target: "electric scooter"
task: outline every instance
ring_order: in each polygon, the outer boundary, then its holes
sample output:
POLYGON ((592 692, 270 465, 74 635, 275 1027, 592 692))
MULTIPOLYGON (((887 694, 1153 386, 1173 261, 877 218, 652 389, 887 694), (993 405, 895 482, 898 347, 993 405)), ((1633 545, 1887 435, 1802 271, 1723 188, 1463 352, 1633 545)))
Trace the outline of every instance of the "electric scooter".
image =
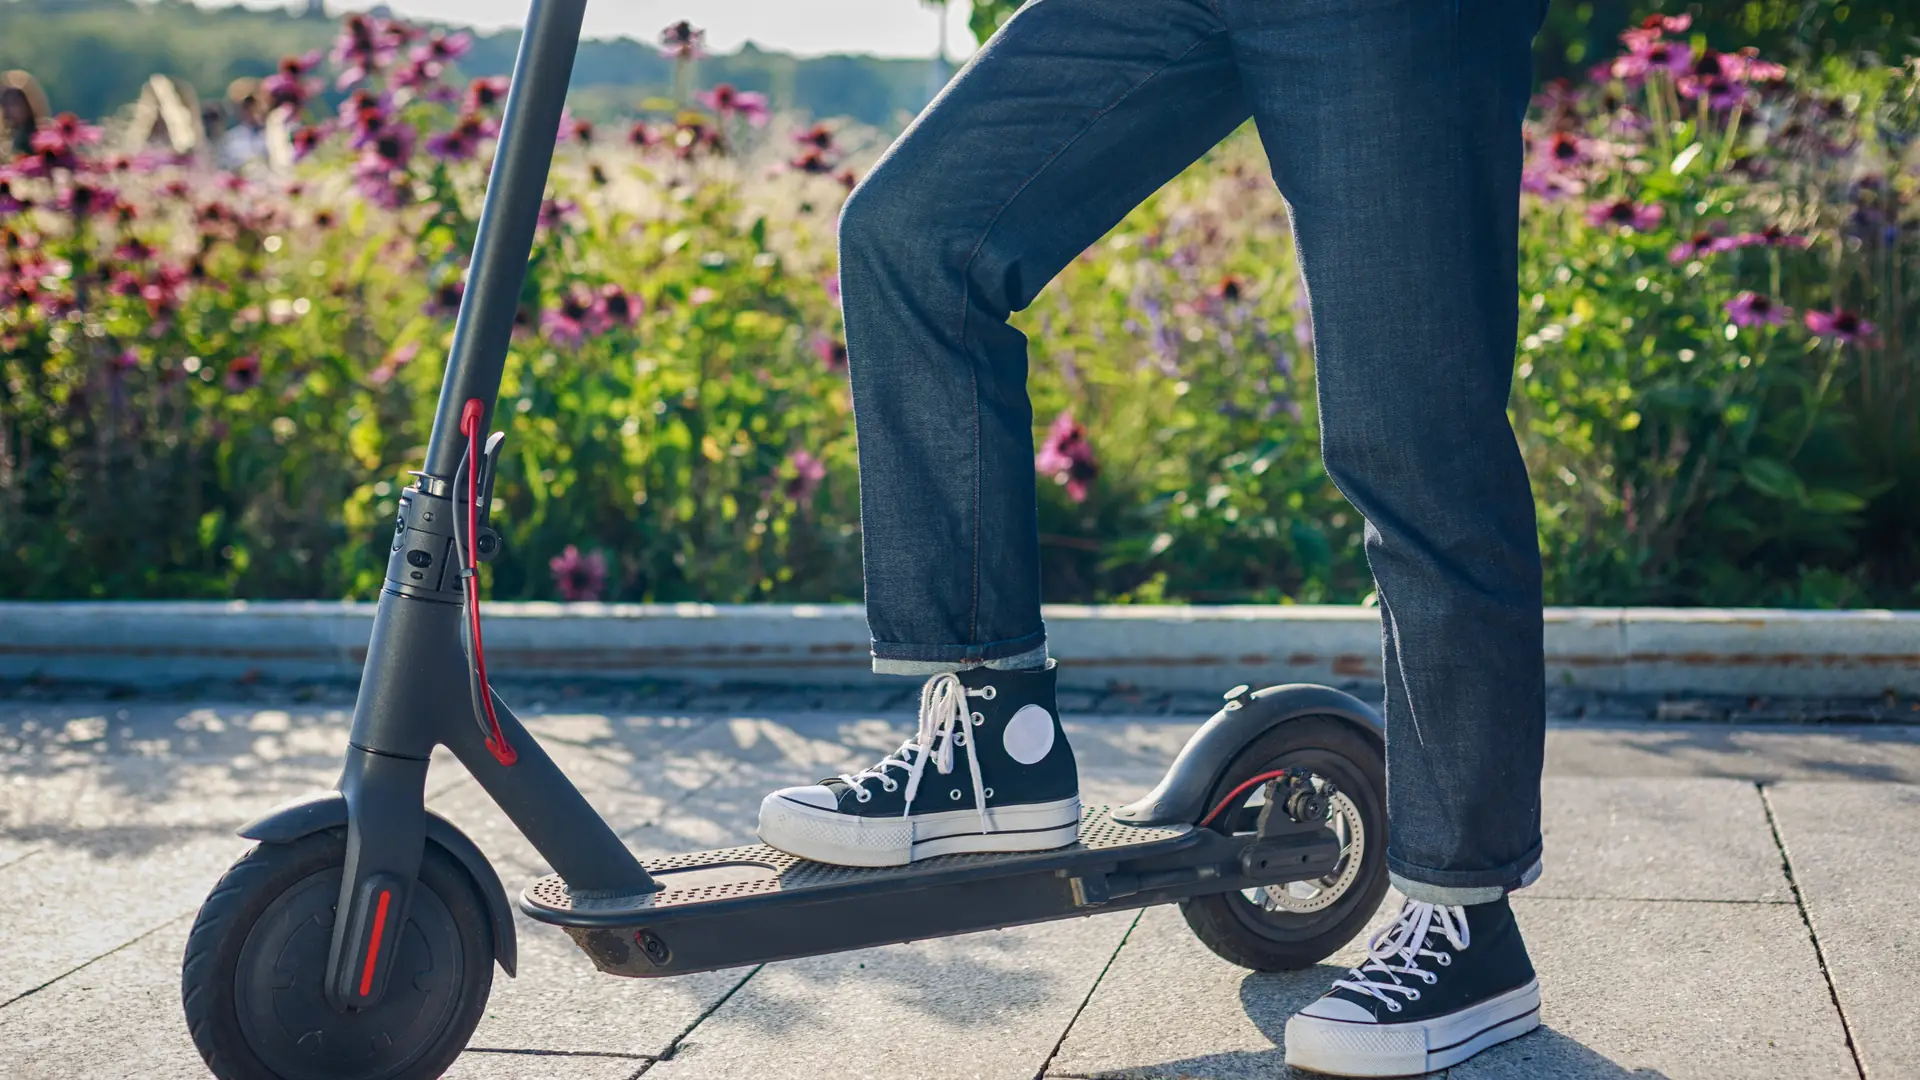
POLYGON ((504 435, 488 433, 587 0, 534 0, 518 54, 463 301, 423 468, 403 494, 337 789, 284 805, 240 830, 257 843, 224 874, 199 911, 183 960, 183 1008, 197 1049, 220 1080, 421 1080, 441 1075, 461 1052, 483 1014, 495 966, 516 973, 516 925, 505 889, 480 849, 453 824, 423 806, 431 751, 445 745, 556 872, 522 891, 519 910, 567 932, 602 972, 633 977, 663 977, 1176 902, 1199 939, 1224 959, 1258 971, 1307 967, 1335 951, 1362 929, 1385 893, 1384 728, 1365 703, 1332 688, 1300 684, 1230 691, 1150 792, 1127 806, 1087 808, 1076 844, 1048 851, 940 856, 889 869, 819 865, 761 845, 638 860, 543 750, 487 681, 477 568, 500 550, 488 513, 504 435))

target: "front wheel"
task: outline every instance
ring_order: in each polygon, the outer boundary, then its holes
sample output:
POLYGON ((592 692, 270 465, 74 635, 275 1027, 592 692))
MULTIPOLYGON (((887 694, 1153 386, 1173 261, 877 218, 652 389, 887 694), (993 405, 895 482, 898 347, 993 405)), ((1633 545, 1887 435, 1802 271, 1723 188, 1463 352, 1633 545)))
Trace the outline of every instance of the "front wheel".
MULTIPOLYGON (((1379 746, 1346 722, 1332 717, 1305 717, 1280 724, 1246 746, 1222 774, 1206 801, 1210 811, 1247 780, 1281 769, 1323 791, 1327 823, 1341 842, 1342 858, 1330 873, 1321 878, 1192 898, 1179 904, 1192 932, 1214 953, 1239 966, 1264 972, 1309 967, 1341 948, 1365 926, 1383 899, 1388 883, 1384 860, 1386 843, 1385 766, 1379 746)), ((1211 827, 1224 832, 1252 831, 1265 784, 1253 786, 1217 816, 1211 827)))
POLYGON ((384 998, 370 1009, 334 1009, 324 991, 325 971, 345 858, 345 830, 331 829, 285 844, 259 844, 231 866, 202 906, 187 945, 182 972, 183 1002, 190 1032, 207 1066, 219 1080, 427 1080, 441 1075, 461 1052, 482 1014, 492 984, 493 939, 484 903, 463 867, 429 842, 392 963, 396 963, 384 998))

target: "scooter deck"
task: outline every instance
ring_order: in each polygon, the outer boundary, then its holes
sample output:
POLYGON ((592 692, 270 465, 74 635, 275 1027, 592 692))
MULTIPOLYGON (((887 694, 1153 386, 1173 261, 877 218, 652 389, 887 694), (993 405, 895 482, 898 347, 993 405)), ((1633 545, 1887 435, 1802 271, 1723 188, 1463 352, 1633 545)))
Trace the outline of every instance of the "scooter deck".
POLYGON ((519 905, 530 917, 563 927, 604 972, 637 977, 668 976, 1139 907, 1206 893, 1318 876, 1338 862, 1338 840, 1324 827, 1304 831, 1296 838, 1261 842, 1253 865, 1253 838, 1187 827, 1135 827, 1115 822, 1106 807, 1086 808, 1077 843, 1048 851, 940 856, 889 869, 844 867, 811 862, 760 844, 673 856, 645 862, 662 888, 639 897, 609 898, 575 895, 557 875, 540 879, 525 890, 519 905))

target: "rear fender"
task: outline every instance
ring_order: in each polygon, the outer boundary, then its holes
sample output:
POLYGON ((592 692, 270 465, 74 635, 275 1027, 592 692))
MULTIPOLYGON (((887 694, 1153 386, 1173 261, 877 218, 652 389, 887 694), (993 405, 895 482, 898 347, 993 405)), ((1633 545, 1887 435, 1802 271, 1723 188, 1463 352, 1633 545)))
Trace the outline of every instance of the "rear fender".
POLYGON ((1197 823, 1208 808, 1204 803, 1225 769, 1246 746, 1279 725, 1310 717, 1330 717, 1349 724, 1368 737, 1377 747, 1385 748, 1384 722, 1369 706, 1351 695, 1328 687, 1309 684, 1285 684, 1235 696, 1193 734, 1156 787, 1142 798, 1112 811, 1113 819, 1129 825, 1160 826, 1197 823))

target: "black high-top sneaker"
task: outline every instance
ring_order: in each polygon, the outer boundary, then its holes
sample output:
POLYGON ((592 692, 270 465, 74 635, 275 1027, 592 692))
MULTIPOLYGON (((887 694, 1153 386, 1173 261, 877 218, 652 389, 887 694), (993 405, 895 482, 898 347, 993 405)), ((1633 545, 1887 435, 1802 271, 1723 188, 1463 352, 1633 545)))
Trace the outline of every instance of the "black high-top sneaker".
POLYGON ((1000 671, 983 668, 932 677, 923 689, 917 731, 901 747, 870 768, 810 785, 780 789, 763 799, 757 832, 767 845, 814 861, 853 866, 895 866, 934 856, 959 853, 1046 850, 1074 843, 1081 814, 1076 763, 1057 716, 1054 665, 1041 671, 1000 671))
POLYGON ((1387 1077, 1415 1075, 1452 1066, 1487 1048, 1530 1031, 1539 1024, 1539 985, 1505 897, 1495 902, 1461 907, 1406 901, 1396 922, 1368 940, 1368 959, 1335 983, 1327 994, 1289 1019, 1284 1033, 1287 1065, 1342 1077, 1387 1077))

